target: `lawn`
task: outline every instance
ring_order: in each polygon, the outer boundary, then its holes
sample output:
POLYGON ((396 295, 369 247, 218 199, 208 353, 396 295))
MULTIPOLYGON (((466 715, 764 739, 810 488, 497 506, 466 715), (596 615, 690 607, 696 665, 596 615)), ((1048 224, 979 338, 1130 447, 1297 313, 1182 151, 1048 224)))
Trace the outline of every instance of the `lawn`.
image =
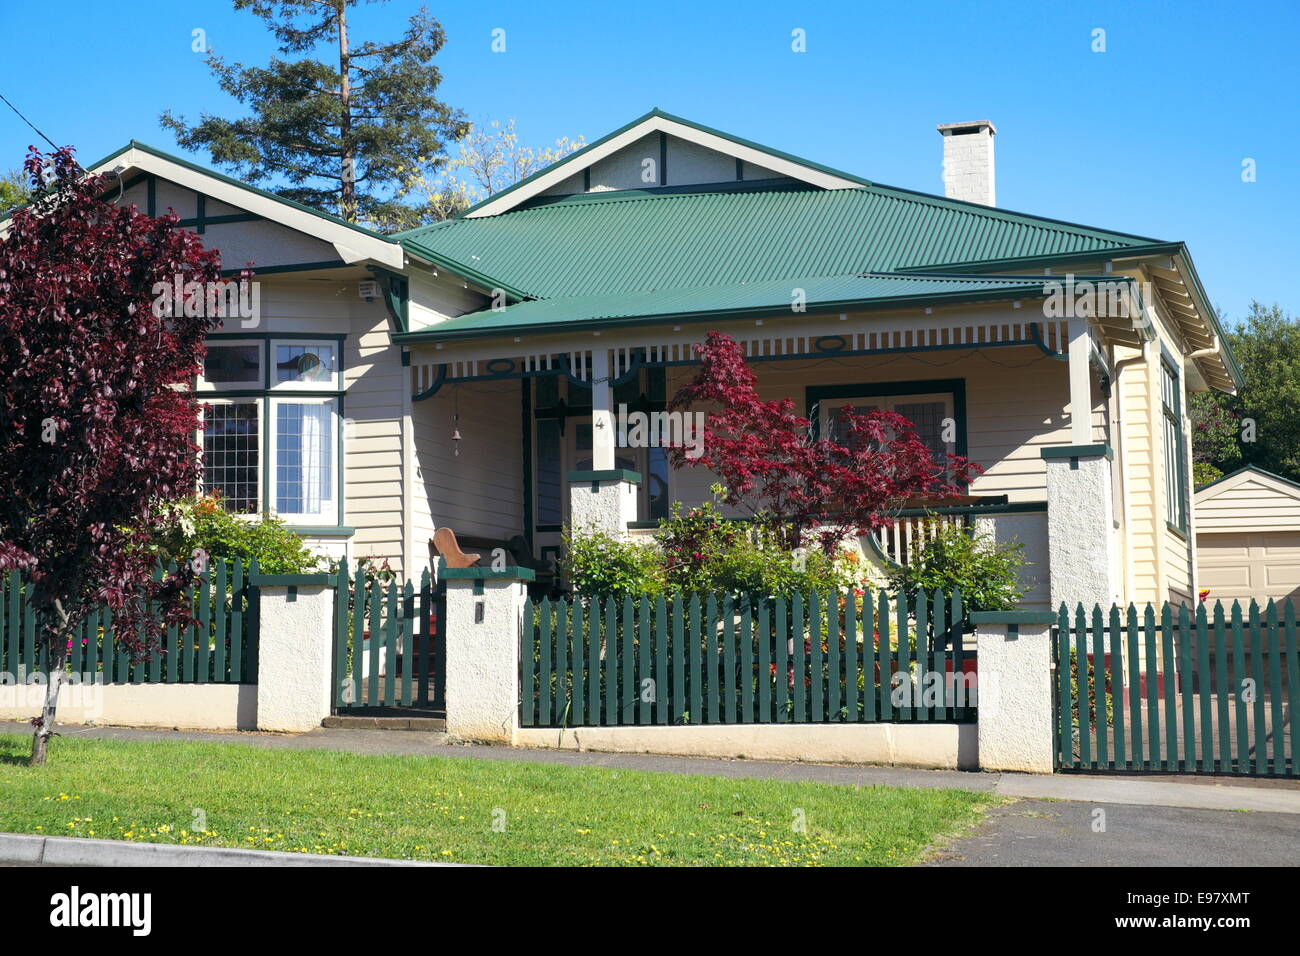
POLYGON ((952 790, 846 786, 691 776, 458 757, 369 756, 314 750, 272 750, 233 744, 174 742, 156 743, 54 738, 47 767, 27 768, 30 738, 0 735, 0 831, 277 850, 508 865, 904 865, 914 862, 931 843, 977 822, 983 809, 996 801, 988 795, 952 790))

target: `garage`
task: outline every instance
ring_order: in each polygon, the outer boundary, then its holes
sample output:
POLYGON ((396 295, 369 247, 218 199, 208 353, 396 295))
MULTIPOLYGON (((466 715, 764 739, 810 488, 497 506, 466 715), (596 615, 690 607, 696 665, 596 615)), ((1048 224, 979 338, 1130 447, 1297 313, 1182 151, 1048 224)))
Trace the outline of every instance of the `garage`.
POLYGON ((1270 598, 1300 600, 1300 485, 1257 468, 1247 466, 1197 490, 1195 497, 1195 518, 1199 588, 1210 590, 1210 602, 1255 599, 1263 603, 1270 598))

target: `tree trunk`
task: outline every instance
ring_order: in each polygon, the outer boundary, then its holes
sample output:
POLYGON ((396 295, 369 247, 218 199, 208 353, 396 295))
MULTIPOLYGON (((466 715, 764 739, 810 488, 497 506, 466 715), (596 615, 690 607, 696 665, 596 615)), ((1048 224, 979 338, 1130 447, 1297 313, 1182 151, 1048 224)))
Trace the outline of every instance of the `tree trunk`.
POLYGON ((61 637, 57 634, 52 634, 45 648, 46 671, 48 680, 45 698, 40 717, 35 725, 30 762, 29 766, 42 766, 46 763, 48 740, 53 734, 56 711, 60 689, 64 679, 63 668, 67 650, 59 644, 61 637))
POLYGON ((340 79, 340 114, 341 178, 340 217, 349 222, 357 222, 357 212, 354 145, 352 141, 350 109, 350 60, 347 35, 346 7, 340 5, 337 16, 338 23, 340 79))
POLYGON ((64 679, 63 667, 67 656, 67 637, 70 632, 69 623, 70 619, 61 602, 56 601, 53 608, 59 617, 59 626, 53 627, 47 623, 43 629, 46 633, 43 651, 46 666, 47 686, 45 698, 40 716, 36 719, 29 766, 45 766, 49 738, 53 735, 55 718, 60 689, 64 679))

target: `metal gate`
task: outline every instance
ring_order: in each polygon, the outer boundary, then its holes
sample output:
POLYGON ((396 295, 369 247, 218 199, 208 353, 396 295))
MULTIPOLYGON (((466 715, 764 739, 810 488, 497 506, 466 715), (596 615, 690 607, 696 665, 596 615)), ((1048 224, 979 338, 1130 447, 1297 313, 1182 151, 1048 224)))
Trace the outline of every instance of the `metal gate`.
POLYGON ((433 585, 426 569, 417 590, 409 580, 403 586, 359 565, 351 577, 345 567, 339 571, 336 600, 333 713, 338 714, 370 715, 415 714, 430 716, 445 711, 445 644, 442 630, 445 619, 445 593, 442 586, 433 585))
POLYGON ((1156 772, 1300 777, 1292 722, 1300 696, 1300 662, 1297 658, 1296 612, 1291 602, 1271 602, 1263 609, 1253 600, 1245 610, 1235 601, 1230 609, 1165 605, 1108 609, 1095 606, 1089 616, 1080 605, 1072 618, 1063 604, 1054 634, 1056 719, 1054 729, 1057 769, 1068 771, 1152 771, 1156 772))

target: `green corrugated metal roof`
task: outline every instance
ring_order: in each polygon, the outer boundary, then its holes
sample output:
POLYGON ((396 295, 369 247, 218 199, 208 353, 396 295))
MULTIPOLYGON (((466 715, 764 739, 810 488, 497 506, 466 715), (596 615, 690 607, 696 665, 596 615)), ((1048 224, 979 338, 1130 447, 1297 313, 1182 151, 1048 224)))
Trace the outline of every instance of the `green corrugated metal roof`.
POLYGON ((820 190, 776 182, 771 188, 706 192, 638 191, 575 196, 494 216, 453 220, 400 235, 409 251, 453 261, 536 298, 618 294, 817 276, 846 275, 959 264, 964 262, 1120 249, 1152 243, 1148 238, 1099 230, 884 186, 820 190))
POLYGON ((393 336, 399 342, 431 341, 496 334, 567 330, 579 325, 590 328, 685 319, 704 321, 790 311, 796 288, 802 290, 808 313, 938 302, 954 297, 966 301, 983 298, 1030 297, 1046 294, 1043 277, 908 276, 869 274, 788 279, 625 294, 602 294, 526 301, 502 309, 468 313, 427 328, 393 336))

